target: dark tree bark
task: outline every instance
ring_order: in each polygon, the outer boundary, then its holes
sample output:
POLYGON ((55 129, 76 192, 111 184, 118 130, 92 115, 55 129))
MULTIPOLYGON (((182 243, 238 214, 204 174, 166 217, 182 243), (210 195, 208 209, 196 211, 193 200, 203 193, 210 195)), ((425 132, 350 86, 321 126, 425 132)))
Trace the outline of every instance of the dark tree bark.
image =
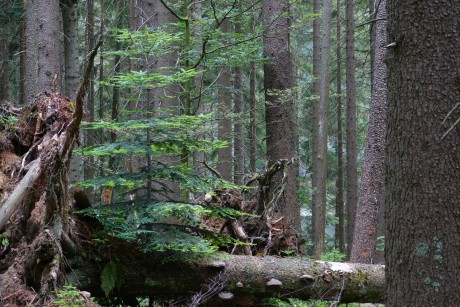
POLYGON ((357 198, 357 142, 356 103, 355 59, 354 29, 355 27, 354 14, 354 0, 346 0, 346 82, 347 104, 347 127, 346 131, 347 139, 346 146, 347 168, 347 212, 348 228, 347 226, 348 255, 350 255, 352 244, 356 214, 357 198))
MULTIPOLYGON (((9 57, 10 39, 9 22, 5 22, 2 26, 1 40, 2 56, 2 60, 0 70, 0 102, 4 100, 8 100, 9 86, 9 57)), ((2 9, 6 11, 9 6, 9 0, 4 0, 2 9)))
POLYGON ((249 149, 250 171, 254 173, 256 172, 257 142, 256 119, 256 111, 257 113, 256 106, 256 65, 252 61, 250 71, 250 82, 249 87, 250 85, 249 96, 250 121, 249 142, 250 142, 249 149))
POLYGON ((456 306, 460 300, 460 285, 458 281, 460 256, 460 195, 459 191, 460 173, 459 137, 460 99, 459 83, 460 77, 460 32, 460 1, 402 1, 388 0, 388 48, 387 52, 388 82, 388 111, 387 121, 385 191, 386 231, 385 253, 387 264, 387 306, 456 306))
POLYGON ((386 69, 385 60, 387 40, 386 29, 386 0, 379 0, 380 6, 378 9, 377 20, 375 25, 376 33, 375 40, 374 69, 373 80, 372 101, 370 113, 364 159, 362 167, 360 195, 357 211, 353 242, 350 258, 350 261, 362 263, 374 263, 375 259, 379 220, 379 211, 383 209, 384 170, 385 148, 387 92, 386 69))
MULTIPOLYGON (((24 105, 26 102, 26 64, 27 60, 26 53, 26 19, 24 15, 21 20, 20 39, 20 54, 19 67, 20 70, 19 75, 19 95, 18 100, 20 105, 24 105)), ((23 7, 26 8, 26 5, 23 7)))
POLYGON ((337 44, 336 48, 337 60, 337 78, 336 82, 337 90, 337 162, 338 160, 337 169, 337 180, 336 185, 337 189, 336 196, 336 208, 335 212, 339 222, 335 226, 335 246, 342 253, 346 253, 345 246, 345 234, 344 230, 345 225, 344 212, 344 174, 343 151, 343 127, 342 112, 343 108, 342 95, 342 49, 341 44, 342 40, 341 37, 342 28, 341 24, 342 20, 341 15, 341 0, 337 0, 337 14, 336 18, 337 36, 337 44))
MULTIPOLYGON (((294 84, 292 74, 292 67, 290 50, 289 19, 285 14, 289 14, 289 1, 263 0, 262 7, 264 25, 268 28, 264 36, 264 54, 270 61, 264 65, 264 79, 266 106, 265 111, 267 142, 267 156, 270 166, 279 160, 297 158, 297 125, 296 110, 293 90, 294 84)), ((298 172, 298 162, 296 161, 288 166, 287 181, 282 186, 284 190, 283 196, 277 206, 284 217, 284 227, 287 238, 295 239, 295 235, 301 233, 300 224, 300 210, 297 201, 297 186, 296 179, 298 172)), ((282 173, 275 176, 271 191, 274 192, 281 183, 282 173)))

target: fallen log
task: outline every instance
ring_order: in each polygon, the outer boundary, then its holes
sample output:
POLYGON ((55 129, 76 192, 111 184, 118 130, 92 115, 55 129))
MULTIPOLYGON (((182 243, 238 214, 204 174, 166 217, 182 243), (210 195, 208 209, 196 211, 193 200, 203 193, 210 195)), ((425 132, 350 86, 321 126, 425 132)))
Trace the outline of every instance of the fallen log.
MULTIPOLYGON (((137 297, 150 297, 160 299, 188 301, 187 306, 200 304, 208 302, 211 306, 253 306, 261 303, 266 298, 273 297, 282 299, 295 298, 305 300, 328 300, 346 303, 350 302, 363 303, 384 303, 385 269, 383 265, 377 265, 316 261, 305 258, 282 258, 270 256, 261 257, 253 256, 233 256, 226 254, 219 255, 210 260, 192 264, 184 262, 165 263, 161 256, 137 252, 134 246, 128 247, 123 243, 119 247, 111 250, 111 259, 118 259, 114 265, 117 272, 122 272, 123 283, 119 289, 113 289, 109 296, 130 299, 137 297)), ((73 269, 74 276, 69 281, 80 282, 80 289, 90 292, 94 296, 105 296, 99 287, 100 269, 88 263, 95 257, 89 257, 85 265, 73 269), (84 280, 90 284, 82 284, 84 280)))

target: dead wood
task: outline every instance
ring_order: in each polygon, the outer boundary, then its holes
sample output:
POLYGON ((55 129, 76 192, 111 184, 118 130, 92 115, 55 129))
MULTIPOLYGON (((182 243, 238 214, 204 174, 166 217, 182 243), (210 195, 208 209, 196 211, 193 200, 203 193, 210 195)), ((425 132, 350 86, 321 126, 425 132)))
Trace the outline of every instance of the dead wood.
POLYGON ((0 181, 0 237, 9 239, 0 255, 0 303, 21 306, 49 303, 53 293, 64 283, 66 263, 65 259, 76 250, 76 236, 73 232, 72 226, 73 222, 69 215, 71 201, 68 191, 67 171, 73 147, 78 138, 78 131, 83 113, 83 101, 97 49, 101 43, 89 54, 88 65, 75 104, 57 93, 40 93, 29 106, 19 109, 9 108, 0 112, 15 112, 19 120, 13 125, 0 127, 1 141, 0 159, 2 170, 0 181))

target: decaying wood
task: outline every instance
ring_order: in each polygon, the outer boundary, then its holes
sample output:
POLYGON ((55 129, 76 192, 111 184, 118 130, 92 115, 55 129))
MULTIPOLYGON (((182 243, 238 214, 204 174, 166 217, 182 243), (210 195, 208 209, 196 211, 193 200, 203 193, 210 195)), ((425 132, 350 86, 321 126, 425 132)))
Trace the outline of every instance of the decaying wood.
POLYGON ((52 295, 65 281, 66 256, 70 256, 77 246, 73 241, 76 237, 71 228, 71 220, 69 216, 69 210, 71 202, 68 191, 67 171, 73 146, 78 138, 78 131, 83 113, 83 101, 97 49, 101 43, 90 54, 84 78, 79 90, 75 104, 56 93, 40 93, 28 107, 12 110, 19 115, 16 125, 0 127, 0 161, 2 168, 0 179, 0 237, 8 239, 9 243, 3 247, 0 256, 0 305, 7 304, 12 306, 45 305, 51 303, 52 295))
MULTIPOLYGON (((120 260, 117 264, 125 273, 124 278, 125 284, 119 289, 114 289, 113 295, 120 297, 152 296, 159 299, 164 298, 177 300, 191 298, 193 293, 203 293, 214 287, 213 283, 217 283, 222 286, 215 286, 219 291, 215 293, 209 306, 253 306, 261 303, 264 298, 277 297, 282 299, 297 298, 306 300, 313 299, 331 300, 344 302, 382 303, 384 299, 385 282, 384 265, 376 265, 314 261, 307 258, 284 258, 269 256, 264 257, 248 256, 232 256, 224 254, 213 259, 196 264, 178 263, 165 263, 154 255, 148 255, 135 252, 136 248, 128 248, 122 245, 122 251, 113 248, 111 252, 118 255, 120 260), (233 298, 229 300, 221 300, 217 294, 221 292, 227 292, 233 294, 233 298)), ((84 274, 94 272, 94 269, 89 262, 84 271, 79 271, 79 280, 83 282, 93 280, 84 274)), ((94 295, 100 295, 92 284, 81 286, 94 295)))

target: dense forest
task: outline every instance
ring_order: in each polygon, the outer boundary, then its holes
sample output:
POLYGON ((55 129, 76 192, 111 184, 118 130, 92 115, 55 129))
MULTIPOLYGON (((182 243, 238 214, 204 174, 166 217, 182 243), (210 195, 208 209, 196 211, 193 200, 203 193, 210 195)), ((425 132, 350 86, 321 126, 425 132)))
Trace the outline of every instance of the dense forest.
POLYGON ((4 0, 0 5, 1 42, 0 97, 0 306, 278 306, 353 303, 384 303, 388 306, 456 306, 460 300, 460 190, 460 140, 458 136, 460 117, 460 1, 332 0, 297 1, 293 0, 86 0, 4 0))

